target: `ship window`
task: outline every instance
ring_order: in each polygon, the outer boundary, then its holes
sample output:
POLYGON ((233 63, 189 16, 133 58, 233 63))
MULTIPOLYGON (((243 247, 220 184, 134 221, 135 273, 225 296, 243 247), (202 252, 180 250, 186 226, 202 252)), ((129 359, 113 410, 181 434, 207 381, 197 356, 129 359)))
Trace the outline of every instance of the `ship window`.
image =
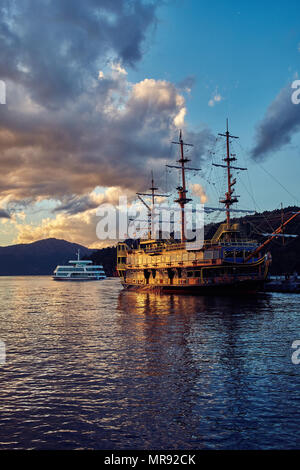
POLYGON ((212 259, 213 257, 213 250, 206 250, 204 254, 204 259, 212 259))
POLYGON ((60 268, 59 267, 58 272, 84 272, 84 269, 82 268, 75 268, 71 267, 67 267, 65 268, 60 268))
POLYGON ((201 272, 199 271, 195 271, 195 277, 199 278, 200 276, 201 278, 201 272))
POLYGON ((194 276, 194 275, 193 271, 188 271, 187 274, 188 279, 189 278, 194 276))

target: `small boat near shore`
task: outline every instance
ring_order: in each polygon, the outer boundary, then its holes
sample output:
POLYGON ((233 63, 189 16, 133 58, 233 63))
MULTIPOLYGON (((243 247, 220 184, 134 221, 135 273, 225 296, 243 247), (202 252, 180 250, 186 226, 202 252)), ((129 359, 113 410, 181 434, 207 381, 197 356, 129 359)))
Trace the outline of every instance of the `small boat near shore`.
POLYGON ((54 271, 53 276, 53 280, 58 281, 97 281, 107 279, 102 265, 93 265, 91 260, 80 260, 80 252, 78 249, 77 256, 77 260, 70 260, 68 265, 58 265, 54 271))
POLYGON ((264 290, 267 292, 272 292, 295 293, 300 293, 300 279, 297 273, 291 274, 293 275, 275 276, 271 277, 265 284, 264 290))

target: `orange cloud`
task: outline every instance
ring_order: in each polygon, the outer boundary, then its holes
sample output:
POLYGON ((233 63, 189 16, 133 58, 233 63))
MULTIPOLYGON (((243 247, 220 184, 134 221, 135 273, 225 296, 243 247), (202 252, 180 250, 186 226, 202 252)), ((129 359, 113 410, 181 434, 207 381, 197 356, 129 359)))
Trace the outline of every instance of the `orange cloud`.
POLYGON ((193 195, 197 197, 199 197, 201 203, 203 204, 207 202, 208 198, 202 185, 201 185, 197 183, 191 185, 191 190, 193 195))

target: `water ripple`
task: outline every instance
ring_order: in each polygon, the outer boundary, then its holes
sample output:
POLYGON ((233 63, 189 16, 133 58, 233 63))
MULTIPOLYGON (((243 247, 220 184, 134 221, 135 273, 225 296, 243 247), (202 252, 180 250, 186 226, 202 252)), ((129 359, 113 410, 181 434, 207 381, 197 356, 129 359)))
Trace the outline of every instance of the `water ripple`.
POLYGON ((172 296, 122 291, 118 279, 110 279, 97 283, 55 283, 44 277, 0 278, 0 339, 6 343, 7 361, 1 368, 0 448, 56 449, 296 449, 300 443, 300 415, 300 367, 291 363, 291 343, 300 337, 300 297, 295 295, 268 294, 249 298, 172 296))

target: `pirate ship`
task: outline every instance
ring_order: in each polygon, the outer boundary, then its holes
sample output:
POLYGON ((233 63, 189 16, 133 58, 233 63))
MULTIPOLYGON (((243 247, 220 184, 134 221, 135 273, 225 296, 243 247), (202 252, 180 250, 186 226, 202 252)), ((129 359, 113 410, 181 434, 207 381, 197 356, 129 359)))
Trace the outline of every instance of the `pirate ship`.
MULTIPOLYGON (((199 170, 185 166, 190 161, 184 154, 185 147, 191 145, 184 142, 180 131, 179 142, 173 142, 180 146, 180 157, 176 166, 168 165, 181 171, 181 184, 177 187, 178 197, 175 201, 179 206, 181 221, 181 240, 158 238, 154 238, 152 231, 153 214, 156 196, 164 196, 155 192, 159 189, 154 186, 153 177, 150 193, 138 193, 138 197, 147 206, 149 213, 149 235, 147 240, 140 241, 138 246, 134 248, 123 242, 119 243, 117 249, 117 270, 123 286, 128 289, 158 290, 168 292, 200 294, 214 293, 219 291, 227 293, 243 293, 256 292, 262 288, 266 279, 271 261, 270 253, 265 253, 265 249, 270 242, 278 236, 282 236, 284 228, 299 212, 294 214, 271 234, 266 241, 262 244, 244 235, 239 224, 231 220, 232 205, 238 201, 238 197, 235 193, 234 188, 237 179, 233 177, 233 170, 243 171, 247 169, 233 165, 236 160, 236 155, 231 153, 230 147, 232 140, 239 138, 230 134, 227 120, 227 129, 225 133, 218 135, 226 139, 226 155, 222 163, 213 165, 226 169, 227 189, 224 198, 219 200, 225 207, 226 218, 225 222, 221 223, 211 239, 206 239, 200 248, 194 243, 190 243, 185 236, 186 213, 185 207, 192 200, 187 197, 186 180, 186 170, 199 170), (143 201, 142 196, 151 196, 152 200, 151 206, 143 201)), ((205 208, 209 211, 214 208, 205 208)))

